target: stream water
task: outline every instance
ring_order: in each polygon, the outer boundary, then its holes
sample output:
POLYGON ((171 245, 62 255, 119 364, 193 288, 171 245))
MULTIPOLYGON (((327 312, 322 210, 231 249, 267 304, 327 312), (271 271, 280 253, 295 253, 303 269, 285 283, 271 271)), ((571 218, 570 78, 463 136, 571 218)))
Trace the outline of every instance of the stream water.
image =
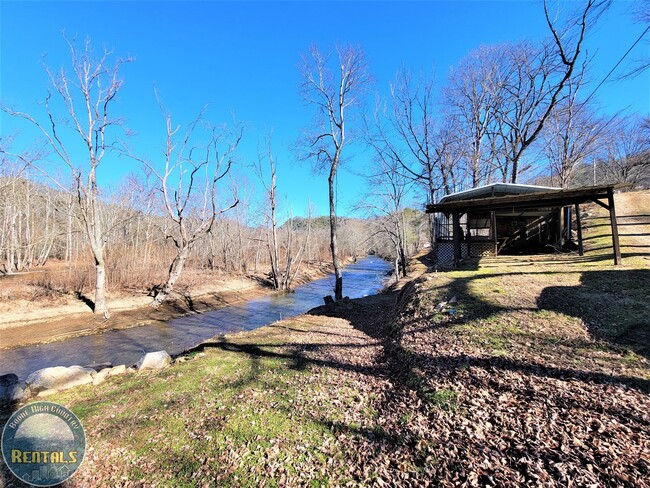
MULTIPOLYGON (((294 293, 273 294, 239 304, 200 314, 175 319, 163 324, 155 324, 120 330, 114 330, 99 334, 73 338, 48 344, 26 346, 0 351, 0 374, 16 373, 22 381, 33 371, 52 366, 84 365, 108 362, 115 364, 134 365, 145 352, 164 350, 173 355, 189 349, 214 336, 226 333, 254 329, 284 318, 302 314, 310 309, 323 304, 323 297, 332 293, 335 278, 331 275, 298 287, 294 293)), ((379 258, 370 256, 348 266, 343 271, 344 294, 353 299, 377 293, 382 288, 391 265, 379 258)))

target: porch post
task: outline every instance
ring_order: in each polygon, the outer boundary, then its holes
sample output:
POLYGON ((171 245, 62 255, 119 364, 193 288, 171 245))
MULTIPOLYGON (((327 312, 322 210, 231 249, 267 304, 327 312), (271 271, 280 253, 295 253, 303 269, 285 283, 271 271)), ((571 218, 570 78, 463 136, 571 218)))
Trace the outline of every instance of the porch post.
POLYGON ((620 265, 622 261, 619 242, 619 237, 618 233, 613 190, 612 188, 608 188, 607 192, 608 196, 608 202, 610 218, 610 222, 612 234, 612 239, 614 255, 614 265, 620 265))
POLYGON ((579 204, 577 202, 575 205, 576 222, 579 252, 580 257, 584 255, 584 251, 582 231, 580 212, 579 204))
POLYGON ((470 222, 470 216, 469 212, 465 215, 467 215, 467 226, 466 233, 467 253, 467 257, 471 258, 472 257, 471 248, 471 243, 470 222))
POLYGON ((462 231, 460 225, 460 215, 458 211, 454 211, 452 215, 453 219, 453 236, 454 258, 454 267, 459 267, 461 258, 461 233, 462 231))
POLYGON ((497 256, 498 254, 498 243, 497 228, 496 211, 491 211, 491 222, 493 235, 494 243, 494 255, 497 256))

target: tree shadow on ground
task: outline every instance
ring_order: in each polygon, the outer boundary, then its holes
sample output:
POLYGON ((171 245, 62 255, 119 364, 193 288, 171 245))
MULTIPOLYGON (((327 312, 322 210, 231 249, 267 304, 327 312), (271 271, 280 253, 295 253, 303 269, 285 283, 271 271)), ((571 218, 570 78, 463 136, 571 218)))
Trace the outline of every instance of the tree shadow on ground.
POLYGON ((643 269, 587 271, 581 273, 580 286, 558 286, 544 288, 537 301, 538 308, 564 313, 581 319, 593 336, 606 341, 618 348, 629 348, 650 359, 650 304, 647 299, 650 294, 650 270, 643 269))

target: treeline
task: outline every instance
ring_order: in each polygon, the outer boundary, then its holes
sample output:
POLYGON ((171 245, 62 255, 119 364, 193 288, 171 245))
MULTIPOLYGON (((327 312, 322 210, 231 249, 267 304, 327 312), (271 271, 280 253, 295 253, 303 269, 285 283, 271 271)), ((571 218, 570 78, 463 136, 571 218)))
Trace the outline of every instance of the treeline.
MULTIPOLYGON (((589 61, 580 56, 584 34, 592 16, 597 17, 603 5, 588 1, 591 6, 576 23, 569 23, 557 36, 536 44, 527 41, 478 47, 454 67, 439 90, 433 77, 421 73, 416 77, 406 70, 400 70, 390 85, 390 95, 378 102, 373 113, 365 118, 364 125, 367 144, 373 148, 378 164, 384 169, 398 170, 424 190, 429 201, 434 202, 444 195, 497 182, 522 183, 541 181, 562 188, 609 183, 627 183, 637 187, 647 187, 650 182, 650 120, 646 114, 630 114, 602 115, 586 83, 589 71, 589 61)), ((554 35, 557 31, 549 19, 549 26, 554 35)))
MULTIPOLYGON (((0 181, 0 274, 30 271, 52 260, 66 264, 39 281, 53 292, 72 294, 86 294, 93 289, 93 261, 88 249, 81 216, 75 201, 70 194, 35 181, 33 171, 26 167, 12 175, 10 163, 2 166, 0 181)), ((107 230, 106 241, 107 291, 152 291, 166 281, 169 266, 175 255, 175 246, 165 235, 166 220, 145 190, 132 179, 130 183, 100 202, 100 213, 103 227, 107 230)), ((242 199, 232 212, 219 216, 210 232, 193 250, 188 260, 186 281, 190 283, 221 276, 255 276, 271 280, 269 247, 266 237, 269 228, 259 221, 260 207, 266 202, 242 199)), ((329 217, 290 217, 277 227, 280 260, 285 263, 287 255, 296 254, 304 246, 304 264, 308 267, 319 267, 331 260, 329 245, 329 217)), ((378 231, 381 227, 380 219, 340 218, 340 248, 343 259, 350 260, 374 253, 392 259, 393 249, 378 231)), ((425 242, 427 219, 421 211, 406 209, 403 220, 409 224, 408 237, 409 252, 413 252, 425 242)))

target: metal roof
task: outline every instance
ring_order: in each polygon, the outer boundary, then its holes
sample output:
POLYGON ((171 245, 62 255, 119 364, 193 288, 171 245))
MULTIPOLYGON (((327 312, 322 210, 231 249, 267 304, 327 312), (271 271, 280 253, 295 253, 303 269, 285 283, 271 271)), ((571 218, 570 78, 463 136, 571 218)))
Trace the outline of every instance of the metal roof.
POLYGON ((520 194, 509 194, 493 197, 489 196, 470 198, 458 198, 453 201, 442 201, 437 204, 427 206, 427 213, 441 212, 446 213, 452 212, 481 211, 492 211, 508 209, 526 209, 544 207, 558 207, 583 203, 589 201, 594 201, 607 198, 613 190, 624 188, 630 186, 627 184, 618 184, 614 185, 604 185, 572 189, 547 189, 520 194))
POLYGON ((467 190, 448 195, 440 199, 438 203, 440 204, 454 201, 467 200, 472 200, 480 198, 504 196, 553 191, 561 190, 562 188, 522 184, 504 183, 494 183, 492 184, 467 190))

